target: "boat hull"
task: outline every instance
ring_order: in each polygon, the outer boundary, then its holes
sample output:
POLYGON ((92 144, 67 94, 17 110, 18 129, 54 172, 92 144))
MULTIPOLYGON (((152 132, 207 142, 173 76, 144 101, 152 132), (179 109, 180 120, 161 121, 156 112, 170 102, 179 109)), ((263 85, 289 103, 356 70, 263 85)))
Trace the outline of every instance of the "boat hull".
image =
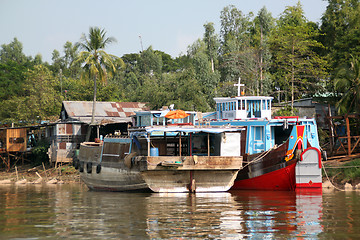
POLYGON ((238 172, 238 170, 218 170, 182 170, 154 171, 150 171, 142 172, 142 175, 150 189, 155 192, 169 192, 167 193, 176 192, 221 192, 228 191, 233 185, 238 172))
POLYGON ((273 190, 284 191, 291 191, 295 190, 295 173, 296 161, 293 161, 288 164, 278 164, 277 167, 278 169, 268 173, 266 173, 256 177, 246 179, 236 180, 232 188, 234 190, 270 190, 275 191, 273 190))
POLYGON ((133 171, 122 169, 121 166, 115 167, 116 166, 108 167, 104 166, 104 163, 101 167, 101 172, 99 173, 96 172, 96 165, 93 164, 91 172, 86 169, 80 174, 81 178, 90 190, 103 191, 142 191, 149 190, 148 186, 142 178, 139 171, 133 171))
POLYGON ((239 171, 238 175, 232 188, 234 190, 277 190, 281 191, 288 190, 294 190, 296 186, 295 175, 295 168, 298 161, 297 156, 287 161, 285 160, 288 147, 288 141, 276 148, 260 154, 251 155, 247 156, 247 163, 245 167, 239 171))
MULTIPOLYGON (((86 143, 85 144, 81 144, 79 154, 79 167, 80 177, 90 190, 103 191, 149 191, 149 188, 141 176, 140 171, 141 163, 137 163, 137 165, 131 166, 126 166, 123 160, 110 162, 102 162, 101 159, 102 144, 86 143)), ((114 147, 119 147, 119 145, 115 145, 114 147)))

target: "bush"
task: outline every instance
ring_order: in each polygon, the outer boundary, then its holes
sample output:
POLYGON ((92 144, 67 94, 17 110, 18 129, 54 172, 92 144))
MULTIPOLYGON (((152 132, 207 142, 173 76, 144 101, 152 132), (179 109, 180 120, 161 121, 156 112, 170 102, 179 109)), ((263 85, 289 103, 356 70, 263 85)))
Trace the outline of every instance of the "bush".
POLYGON ((47 153, 50 145, 47 140, 40 140, 32 150, 33 160, 34 161, 32 161, 35 166, 41 164, 41 163, 45 163, 49 161, 49 158, 47 153))
MULTIPOLYGON (((340 166, 337 168, 327 168, 325 167, 328 177, 336 182, 341 183, 343 184, 348 182, 351 183, 356 183, 360 182, 360 159, 356 159, 340 166)), ((323 171, 323 176, 325 176, 324 172, 323 171)))

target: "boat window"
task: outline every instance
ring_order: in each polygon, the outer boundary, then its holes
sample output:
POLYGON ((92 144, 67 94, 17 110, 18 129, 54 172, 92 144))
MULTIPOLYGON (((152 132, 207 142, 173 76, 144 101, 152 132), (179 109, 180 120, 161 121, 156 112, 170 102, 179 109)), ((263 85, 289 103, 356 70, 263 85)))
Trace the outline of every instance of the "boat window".
POLYGON ((14 143, 12 144, 20 143, 24 143, 24 138, 20 137, 12 137, 14 138, 9 138, 9 143, 14 143))
POLYGON ((289 125, 288 129, 284 129, 283 126, 276 126, 274 127, 275 131, 274 130, 275 140, 275 144, 279 145, 282 144, 287 141, 287 140, 290 136, 293 126, 291 125, 289 125))
POLYGON ((118 162, 123 159, 124 159, 125 155, 129 150, 130 143, 115 143, 105 142, 104 145, 102 159, 103 162, 118 162))
POLYGON ((256 141, 262 141, 264 139, 263 136, 263 131, 264 127, 260 126, 255 126, 254 129, 254 134, 255 132, 254 139, 256 141))

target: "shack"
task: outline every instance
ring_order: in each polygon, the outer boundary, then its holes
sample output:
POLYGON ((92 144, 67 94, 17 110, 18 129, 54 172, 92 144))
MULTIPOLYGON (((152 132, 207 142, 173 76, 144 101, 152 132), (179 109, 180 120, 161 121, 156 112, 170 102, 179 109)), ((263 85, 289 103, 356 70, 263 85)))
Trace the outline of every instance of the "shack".
POLYGON ((9 128, 0 128, 0 157, 7 170, 9 170, 11 166, 11 160, 15 163, 20 160, 23 164, 25 155, 31 151, 28 145, 30 143, 28 137, 29 136, 28 131, 31 129, 28 127, 13 127, 9 128))
MULTIPOLYGON (((81 143, 85 141, 87 130, 91 123, 93 102, 85 101, 63 101, 59 121, 50 125, 47 129, 47 135, 50 142, 50 146, 48 152, 49 159, 51 164, 64 163, 72 162, 74 156, 81 143)), ((96 102, 95 110, 94 127, 92 129, 90 139, 95 141, 95 138, 100 138, 105 135, 117 131, 121 134, 127 134, 128 125, 133 125, 131 116, 135 114, 135 111, 139 111, 148 110, 146 103, 136 102, 96 102)))

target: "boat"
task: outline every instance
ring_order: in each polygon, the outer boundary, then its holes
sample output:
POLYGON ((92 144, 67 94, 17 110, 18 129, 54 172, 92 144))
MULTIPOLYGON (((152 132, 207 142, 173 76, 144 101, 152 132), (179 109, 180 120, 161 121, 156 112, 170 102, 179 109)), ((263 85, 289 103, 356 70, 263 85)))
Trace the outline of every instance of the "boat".
MULTIPOLYGON (((94 142, 87 142, 81 143, 79 151, 78 160, 75 160, 75 168, 78 168, 82 180, 90 190, 101 191, 145 191, 149 189, 139 172, 139 166, 135 167, 130 165, 131 159, 131 155, 126 155, 130 145, 130 139, 127 137, 116 135, 110 135, 102 141, 94 142)), ((141 162, 137 162, 138 165, 146 163, 141 162)))
POLYGON ((79 152, 79 165, 80 177, 90 190, 117 191, 143 191, 149 189, 155 192, 220 192, 229 190, 233 185, 238 172, 242 167, 242 156, 240 156, 240 139, 242 128, 234 127, 204 127, 194 126, 190 124, 175 123, 162 125, 128 128, 128 136, 108 135, 99 143, 87 142, 81 144, 79 152))
POLYGON ((143 129, 130 130, 130 137, 136 141, 130 152, 139 155, 134 158, 134 162, 140 161, 146 161, 145 168, 140 169, 141 175, 151 190, 155 192, 221 192, 229 190, 233 185, 238 172, 242 167, 242 158, 240 155, 240 144, 241 128, 221 127, 205 127, 181 126, 165 126, 146 127, 143 129))
MULTIPOLYGON (((319 143, 316 123, 315 119, 301 118, 296 116, 272 117, 272 110, 271 108, 273 97, 259 96, 245 96, 240 93, 240 88, 238 88, 238 96, 234 97, 230 97, 214 98, 216 105, 216 111, 212 113, 204 114, 203 119, 199 119, 198 125, 221 126, 228 126, 244 128, 243 134, 241 136, 241 142, 243 147, 240 155, 243 156, 243 168, 240 169, 234 184, 231 190, 294 190, 302 188, 314 188, 321 189, 322 185, 321 166, 321 153, 319 143)), ((235 85, 240 87, 240 83, 235 85)))

